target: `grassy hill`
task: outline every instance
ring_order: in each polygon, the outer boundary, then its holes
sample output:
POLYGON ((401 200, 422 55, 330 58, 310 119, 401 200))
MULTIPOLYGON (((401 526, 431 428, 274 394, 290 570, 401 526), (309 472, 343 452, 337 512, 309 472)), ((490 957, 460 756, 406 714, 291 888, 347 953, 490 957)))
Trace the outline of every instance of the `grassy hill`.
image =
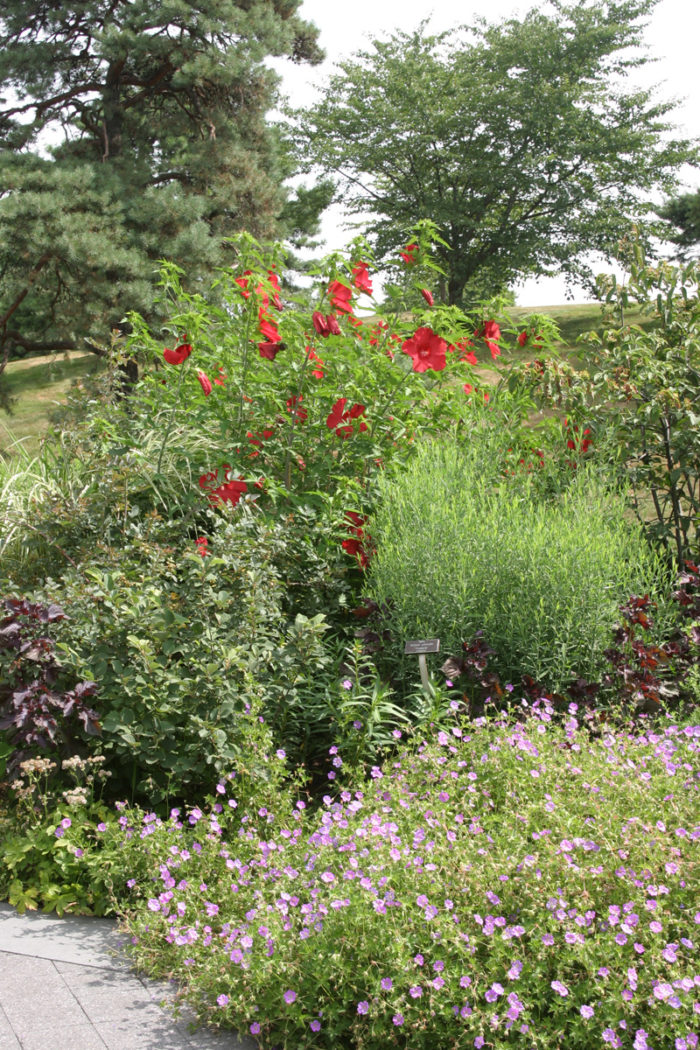
POLYGON ((9 363, 0 380, 4 392, 10 399, 10 409, 0 408, 0 456, 8 456, 21 450, 32 456, 37 451, 42 437, 50 426, 52 413, 64 402, 71 387, 86 377, 94 375, 105 367, 102 361, 93 354, 74 352, 67 355, 53 355, 33 357, 9 363))

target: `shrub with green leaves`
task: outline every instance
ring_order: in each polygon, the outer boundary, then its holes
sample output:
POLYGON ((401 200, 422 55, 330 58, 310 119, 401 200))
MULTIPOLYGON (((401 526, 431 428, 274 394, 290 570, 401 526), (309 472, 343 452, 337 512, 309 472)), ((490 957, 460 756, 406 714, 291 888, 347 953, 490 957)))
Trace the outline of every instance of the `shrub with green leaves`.
MULTIPOLYGON (((72 612, 56 632, 65 667, 90 672, 98 686, 101 746, 118 778, 119 791, 156 801, 190 796, 208 786, 219 771, 255 761, 255 748, 273 732, 266 724, 251 736, 251 728, 264 718, 274 726, 277 741, 287 741, 292 752, 304 751, 304 728, 313 718, 302 706, 310 685, 332 660, 323 640, 328 626, 322 613, 310 616, 284 606, 289 582, 282 576, 289 533, 282 524, 260 516, 252 505, 241 505, 234 514, 211 514, 209 538, 170 537, 167 523, 156 521, 131 522, 122 547, 98 546, 90 566, 64 574, 59 587, 72 612)), ((324 748, 328 745, 328 709, 319 712, 324 748)), ((60 584, 47 580, 46 590, 53 593, 60 584)))
POLYGON ((700 269, 696 261, 679 267, 665 262, 656 267, 647 264, 639 243, 628 246, 629 275, 621 285, 615 276, 600 276, 597 292, 604 305, 600 331, 587 334, 586 368, 580 371, 557 359, 541 360, 514 370, 509 382, 512 388, 523 386, 532 391, 541 407, 568 413, 581 428, 593 427, 605 452, 607 470, 619 479, 631 507, 652 540, 663 548, 681 572, 686 558, 697 559, 700 545, 700 269), (643 327, 628 320, 631 309, 648 319, 643 327))
MULTIPOLYGON (((212 799, 166 821, 128 807, 104 847, 105 856, 120 866, 122 886, 132 886, 125 901, 134 960, 148 972, 178 979, 203 1019, 253 1035, 261 1047, 424 1050, 521 1047, 538 1050, 696 1046, 698 882, 693 858, 699 728, 662 722, 632 729, 585 721, 574 706, 560 723, 549 705, 539 702, 508 717, 461 722, 458 708, 450 726, 399 751, 364 783, 348 783, 314 812, 289 792, 275 803, 240 807, 236 780, 222 778, 212 799)), ((342 754, 333 754, 342 776, 342 754)))
POLYGON ((623 500, 608 491, 596 476, 582 468, 567 489, 545 501, 523 476, 517 480, 502 475, 498 439, 475 430, 463 444, 427 443, 404 472, 384 482, 380 505, 369 525, 376 547, 365 591, 378 604, 393 640, 382 650, 390 671, 400 678, 409 666, 402 655, 405 640, 439 636, 443 653, 459 653, 462 643, 481 629, 494 652, 493 667, 504 682, 517 682, 527 674, 551 689, 560 689, 575 676, 597 678, 604 665, 603 655, 618 617, 618 606, 632 594, 661 594, 668 574, 661 559, 649 549, 639 527, 625 520, 623 500))

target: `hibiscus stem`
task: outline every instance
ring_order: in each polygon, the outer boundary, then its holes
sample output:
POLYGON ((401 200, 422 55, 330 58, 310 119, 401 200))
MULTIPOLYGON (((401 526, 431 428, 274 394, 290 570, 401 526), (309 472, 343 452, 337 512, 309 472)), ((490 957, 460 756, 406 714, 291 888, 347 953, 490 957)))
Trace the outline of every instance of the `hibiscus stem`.
POLYGON ((371 436, 374 437, 374 428, 378 421, 383 418, 392 401, 402 385, 414 372, 409 368, 402 376, 394 387, 389 393, 383 404, 376 414, 374 419, 370 420, 371 436))
POLYGON ((307 364, 310 358, 309 354, 305 352, 299 375, 299 381, 296 395, 293 395, 291 419, 288 430, 288 438, 285 456, 285 461, 283 475, 285 488, 288 493, 291 488, 291 457, 294 434, 297 419, 302 395, 304 376, 307 364))
POLYGON ((171 410, 169 419, 165 431, 159 454, 156 471, 156 476, 160 475, 161 467, 165 449, 169 436, 174 417, 179 404, 181 388, 186 367, 181 367, 178 379, 178 383, 176 388, 175 399, 171 410))
POLYGON ((247 375, 249 355, 250 332, 252 315, 252 309, 250 305, 247 312, 246 325, 244 339, 244 345, 238 411, 238 418, 236 427, 238 443, 239 449, 243 443, 242 424, 244 400, 245 396, 245 386, 247 375))

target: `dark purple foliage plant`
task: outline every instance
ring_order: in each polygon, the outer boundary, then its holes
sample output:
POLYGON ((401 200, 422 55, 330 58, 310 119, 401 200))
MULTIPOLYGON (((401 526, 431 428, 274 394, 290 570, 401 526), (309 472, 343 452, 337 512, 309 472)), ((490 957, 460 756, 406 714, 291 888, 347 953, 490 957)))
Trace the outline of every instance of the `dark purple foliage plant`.
POLYGON ((97 714, 86 702, 96 693, 96 682, 84 681, 65 689, 53 639, 48 634, 50 625, 66 618, 65 611, 56 604, 33 603, 23 598, 8 597, 2 600, 0 607, 4 613, 0 621, 0 727, 12 749, 6 769, 11 774, 24 759, 39 752, 62 750, 73 741, 76 727, 89 737, 99 735, 100 727, 97 714))

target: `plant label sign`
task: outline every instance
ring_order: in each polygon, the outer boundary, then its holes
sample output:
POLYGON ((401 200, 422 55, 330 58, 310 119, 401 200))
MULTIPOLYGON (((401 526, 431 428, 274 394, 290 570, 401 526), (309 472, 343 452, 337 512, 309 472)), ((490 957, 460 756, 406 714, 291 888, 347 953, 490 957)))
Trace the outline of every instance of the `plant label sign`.
POLYGON ((419 654, 436 653, 440 651, 440 641, 437 637, 432 639, 414 640, 405 642, 405 654, 419 654))
POLYGON ((439 652, 440 648, 440 641, 437 637, 433 639, 412 640, 405 643, 404 653, 408 655, 413 654, 417 654, 419 658, 419 666, 422 685, 427 694, 430 692, 430 687, 426 659, 426 654, 439 652))

